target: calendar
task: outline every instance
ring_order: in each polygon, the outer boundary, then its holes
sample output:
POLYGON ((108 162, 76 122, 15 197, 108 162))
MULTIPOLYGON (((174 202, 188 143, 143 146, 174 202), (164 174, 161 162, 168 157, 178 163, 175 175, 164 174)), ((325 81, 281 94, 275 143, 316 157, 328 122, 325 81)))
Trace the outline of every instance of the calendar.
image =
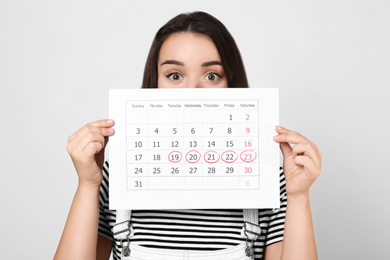
POLYGON ((109 96, 110 116, 115 122, 115 134, 110 138, 109 149, 110 177, 109 196, 111 209, 177 209, 200 208, 279 208, 279 145, 272 140, 276 133, 274 129, 278 122, 278 90, 265 88, 209 89, 112 89, 109 96))

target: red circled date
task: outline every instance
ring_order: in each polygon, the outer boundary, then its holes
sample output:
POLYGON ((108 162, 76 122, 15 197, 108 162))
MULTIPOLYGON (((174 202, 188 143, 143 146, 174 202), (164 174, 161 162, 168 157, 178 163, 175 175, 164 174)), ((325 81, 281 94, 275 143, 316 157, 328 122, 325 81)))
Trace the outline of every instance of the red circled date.
POLYGON ((181 161, 182 157, 182 152, 178 151, 174 151, 170 152, 168 156, 168 160, 173 163, 177 163, 181 161))
POLYGON ((220 154, 218 152, 211 150, 209 151, 207 151, 204 155, 204 160, 208 163, 212 164, 218 162, 220 158, 220 154))
POLYGON ((230 150, 223 152, 221 156, 223 161, 227 163, 232 163, 236 161, 238 157, 236 153, 237 152, 231 151, 233 150, 230 150))
POLYGON ((186 162, 192 163, 196 163, 200 160, 201 156, 200 152, 199 152, 195 150, 192 150, 190 151, 186 154, 185 159, 188 161, 186 162))
POLYGON ((240 156, 241 160, 245 162, 251 162, 255 160, 257 156, 256 152, 255 152, 252 150, 246 150, 244 151, 240 154, 240 156))

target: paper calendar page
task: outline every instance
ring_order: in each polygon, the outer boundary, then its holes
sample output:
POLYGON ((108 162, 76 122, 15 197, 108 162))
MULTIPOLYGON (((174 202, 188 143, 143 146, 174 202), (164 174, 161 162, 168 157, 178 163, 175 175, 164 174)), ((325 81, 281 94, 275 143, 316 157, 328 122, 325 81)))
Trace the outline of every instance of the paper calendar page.
POLYGON ((279 145, 272 140, 279 120, 278 89, 262 88, 233 88, 223 89, 207 88, 206 89, 112 89, 109 94, 109 115, 115 122, 115 134, 110 138, 109 147, 110 172, 109 177, 109 200, 110 209, 170 209, 211 208, 279 208, 279 145))

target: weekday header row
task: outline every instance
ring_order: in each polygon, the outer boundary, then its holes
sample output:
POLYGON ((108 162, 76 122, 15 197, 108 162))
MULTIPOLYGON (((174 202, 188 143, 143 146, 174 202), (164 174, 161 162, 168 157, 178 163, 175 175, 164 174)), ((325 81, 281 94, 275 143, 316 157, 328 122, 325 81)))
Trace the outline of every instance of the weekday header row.
POLYGON ((162 109, 171 110, 178 110, 187 109, 191 110, 196 109, 258 109, 258 100, 177 100, 155 101, 151 101, 127 100, 127 109, 137 109, 158 110, 162 109))

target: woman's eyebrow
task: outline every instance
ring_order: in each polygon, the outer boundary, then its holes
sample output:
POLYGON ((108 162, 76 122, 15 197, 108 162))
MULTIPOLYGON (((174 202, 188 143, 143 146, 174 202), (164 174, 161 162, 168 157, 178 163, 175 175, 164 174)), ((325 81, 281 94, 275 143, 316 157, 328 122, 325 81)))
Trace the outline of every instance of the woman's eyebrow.
POLYGON ((184 63, 180 61, 174 60, 168 60, 164 61, 161 65, 170 64, 184 66, 184 63))
MULTIPOLYGON (((180 61, 174 60, 167 60, 162 63, 161 64, 161 65, 170 64, 175 65, 184 66, 184 63, 180 61)), ((219 61, 207 61, 209 62, 205 62, 200 66, 204 67, 216 65, 218 65, 222 66, 222 63, 219 61)))
POLYGON ((210 62, 205 62, 200 66, 205 67, 215 65, 221 65, 222 67, 222 63, 219 61, 208 61, 210 62))

